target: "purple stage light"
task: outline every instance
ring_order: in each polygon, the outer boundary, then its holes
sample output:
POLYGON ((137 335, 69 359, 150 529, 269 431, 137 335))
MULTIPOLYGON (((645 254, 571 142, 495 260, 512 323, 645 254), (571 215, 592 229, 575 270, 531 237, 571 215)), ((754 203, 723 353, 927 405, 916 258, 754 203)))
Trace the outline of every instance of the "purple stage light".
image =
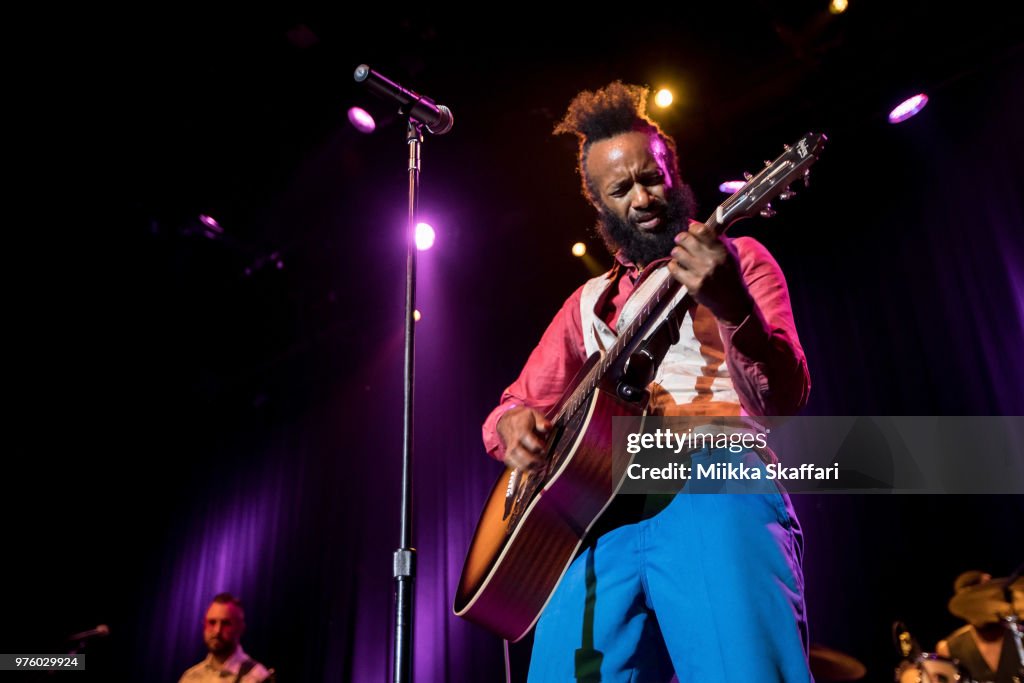
POLYGON ((206 226, 212 229, 216 230, 220 230, 219 224, 214 218, 210 216, 202 213, 199 217, 200 222, 201 222, 206 226))
POLYGON ((428 223, 417 223, 415 234, 415 240, 418 250, 423 251, 430 249, 434 245, 435 239, 435 231, 428 223))
POLYGON ((375 129, 376 125, 374 119, 368 112, 361 108, 357 107, 351 107, 348 111, 348 117, 351 124, 359 131, 366 134, 372 133, 375 129))
POLYGON ((204 226, 203 235, 209 239, 216 239, 223 235, 223 229, 213 217, 206 214, 202 214, 198 217, 201 224, 204 226))
POLYGON ((918 113, 924 108, 928 101, 928 96, 922 93, 913 96, 902 102, 889 113, 888 119, 891 124, 896 124, 904 121, 912 117, 918 113))
POLYGON ((731 181, 725 181, 719 185, 719 190, 722 192, 730 195, 741 189, 747 182, 740 180, 733 180, 731 181))

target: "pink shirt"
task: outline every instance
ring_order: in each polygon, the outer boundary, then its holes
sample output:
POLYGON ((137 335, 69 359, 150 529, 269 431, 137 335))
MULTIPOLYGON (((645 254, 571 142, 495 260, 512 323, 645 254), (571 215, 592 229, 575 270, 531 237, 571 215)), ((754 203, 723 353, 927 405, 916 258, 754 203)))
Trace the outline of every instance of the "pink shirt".
MULTIPOLYGON (((739 256, 742 277, 754 301, 754 312, 736 327, 718 320, 719 334, 724 347, 726 362, 735 391, 740 396, 742 412, 752 415, 792 415, 806 404, 810 383, 805 356, 798 339, 784 277, 777 263, 764 246, 752 238, 740 237, 731 241, 739 256)), ((499 404, 483 423, 483 438, 488 454, 501 461, 504 456, 504 447, 496 430, 497 422, 504 413, 516 406, 525 405, 546 413, 556 404, 586 359, 581 318, 581 286, 566 301, 550 323, 517 379, 503 393, 499 404)), ((616 255, 617 263, 606 276, 615 280, 595 307, 595 314, 614 328, 623 305, 639 284, 656 268, 664 267, 669 258, 657 260, 642 271, 632 264, 616 255)))

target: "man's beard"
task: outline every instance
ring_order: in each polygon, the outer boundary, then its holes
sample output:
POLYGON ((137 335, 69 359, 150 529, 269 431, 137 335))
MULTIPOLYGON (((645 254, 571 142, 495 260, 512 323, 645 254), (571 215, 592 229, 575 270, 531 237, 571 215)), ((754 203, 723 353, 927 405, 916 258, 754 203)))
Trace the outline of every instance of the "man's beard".
POLYGON ((689 186, 677 180, 674 188, 667 190, 665 202, 652 203, 648 213, 656 213, 662 217, 662 222, 654 232, 644 232, 629 219, 624 220, 606 209, 600 211, 597 224, 595 228, 612 254, 619 250, 626 259, 639 266, 646 265, 657 259, 669 256, 671 250, 675 245, 674 238, 681 232, 687 229, 688 222, 696 212, 694 196, 689 186))
POLYGON ((218 657, 227 657, 231 655, 237 646, 238 643, 224 640, 215 641, 213 640, 208 640, 207 645, 209 652, 218 657))

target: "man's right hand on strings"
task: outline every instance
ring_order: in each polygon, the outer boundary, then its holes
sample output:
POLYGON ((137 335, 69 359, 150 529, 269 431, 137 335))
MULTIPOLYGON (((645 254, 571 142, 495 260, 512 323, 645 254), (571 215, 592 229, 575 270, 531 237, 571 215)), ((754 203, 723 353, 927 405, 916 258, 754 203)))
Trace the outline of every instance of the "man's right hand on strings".
POLYGON ((504 463, 508 466, 526 470, 538 469, 546 463, 543 454, 547 446, 546 437, 552 426, 542 413, 534 409, 523 406, 519 406, 508 411, 501 417, 496 426, 497 431, 505 446, 504 463))

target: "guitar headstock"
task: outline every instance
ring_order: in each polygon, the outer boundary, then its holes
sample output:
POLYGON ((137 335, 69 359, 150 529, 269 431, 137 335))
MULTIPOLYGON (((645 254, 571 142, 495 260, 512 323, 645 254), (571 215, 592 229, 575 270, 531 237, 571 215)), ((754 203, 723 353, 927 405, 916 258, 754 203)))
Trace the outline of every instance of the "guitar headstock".
POLYGON ((789 186, 800 178, 807 184, 810 166, 817 160, 827 139, 823 133, 808 133, 792 145, 784 145, 784 152, 756 175, 745 174, 746 183, 719 206, 707 224, 720 232, 736 221, 758 214, 768 217, 774 214, 769 202, 777 196, 784 200, 796 195, 789 186))

